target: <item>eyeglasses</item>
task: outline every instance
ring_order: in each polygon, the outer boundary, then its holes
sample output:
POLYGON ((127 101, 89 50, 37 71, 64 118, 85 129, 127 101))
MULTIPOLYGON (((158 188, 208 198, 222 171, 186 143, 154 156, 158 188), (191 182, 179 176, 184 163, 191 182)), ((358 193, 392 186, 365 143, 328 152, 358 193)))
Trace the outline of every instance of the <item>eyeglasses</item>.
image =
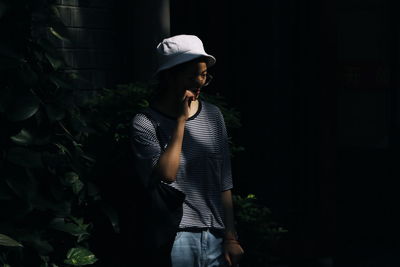
POLYGON ((202 87, 208 86, 209 85, 213 78, 213 76, 212 75, 207 73, 206 76, 205 82, 202 87))
POLYGON ((208 85, 209 85, 213 78, 214 77, 210 75, 212 74, 207 73, 205 74, 199 74, 197 77, 196 75, 196 80, 197 80, 199 76, 203 82, 204 80, 204 84, 200 87, 204 87, 208 85))
POLYGON ((188 76, 189 80, 196 83, 200 85, 200 87, 204 87, 209 85, 213 78, 213 76, 208 73, 204 74, 202 74, 192 75, 188 76))

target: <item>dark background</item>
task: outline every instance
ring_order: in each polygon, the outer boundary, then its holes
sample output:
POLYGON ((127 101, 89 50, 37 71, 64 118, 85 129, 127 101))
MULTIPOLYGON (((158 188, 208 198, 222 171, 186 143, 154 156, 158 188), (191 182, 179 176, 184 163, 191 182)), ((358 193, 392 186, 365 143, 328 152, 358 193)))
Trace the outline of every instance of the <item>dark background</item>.
POLYGON ((276 253, 293 266, 400 266, 397 255, 400 247, 397 208, 400 110, 399 79, 399 9, 395 0, 287 0, 253 1, 136 0, 132 1, 90 0, 59 0, 59 7, 66 23, 72 33, 73 44, 61 44, 71 68, 86 77, 99 87, 149 79, 156 66, 154 48, 163 38, 177 34, 195 34, 203 40, 207 52, 217 57, 217 64, 209 70, 216 77, 208 90, 226 97, 230 105, 241 112, 242 128, 230 132, 236 143, 245 147, 245 151, 236 154, 233 160, 235 193, 246 195, 252 192, 263 203, 271 209, 275 220, 289 229, 288 237, 279 244, 276 253))
POLYGON ((194 33, 202 38, 209 53, 217 56, 217 64, 211 71, 217 76, 213 88, 228 98, 231 104, 241 112, 243 127, 231 133, 246 150, 233 158, 236 189, 238 193, 253 193, 271 209, 277 220, 289 228, 289 240, 283 242, 279 252, 286 260, 307 266, 325 262, 327 267, 333 261, 336 266, 399 266, 398 252, 399 221, 396 217, 397 193, 396 181, 399 176, 398 159, 398 132, 399 126, 398 105, 399 21, 396 15, 399 10, 393 1, 262 1, 258 2, 206 1, 201 4, 180 0, 171 4, 171 34, 194 33))

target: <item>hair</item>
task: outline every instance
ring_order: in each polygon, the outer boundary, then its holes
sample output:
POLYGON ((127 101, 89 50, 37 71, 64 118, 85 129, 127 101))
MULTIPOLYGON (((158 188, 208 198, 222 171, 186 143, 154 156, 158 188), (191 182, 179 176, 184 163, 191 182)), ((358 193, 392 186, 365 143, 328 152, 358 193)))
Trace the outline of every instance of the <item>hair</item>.
POLYGON ((163 70, 158 73, 156 77, 156 78, 160 84, 163 83, 165 83, 170 77, 174 78, 178 75, 186 68, 188 64, 201 62, 205 62, 208 66, 209 61, 207 57, 203 56, 191 60, 177 65, 176 65, 168 69, 163 70))

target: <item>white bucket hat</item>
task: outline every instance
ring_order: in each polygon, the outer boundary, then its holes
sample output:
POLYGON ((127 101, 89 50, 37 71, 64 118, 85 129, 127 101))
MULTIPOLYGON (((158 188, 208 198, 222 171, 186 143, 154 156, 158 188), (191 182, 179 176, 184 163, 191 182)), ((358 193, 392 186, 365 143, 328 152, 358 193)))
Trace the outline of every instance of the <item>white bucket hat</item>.
POLYGON ((207 66, 209 67, 215 64, 216 60, 214 56, 207 54, 204 49, 202 41, 198 37, 194 35, 187 35, 183 34, 164 39, 161 43, 158 44, 157 49, 158 58, 159 66, 157 70, 154 75, 157 75, 160 71, 168 69, 172 67, 192 60, 203 56, 207 58, 207 66))

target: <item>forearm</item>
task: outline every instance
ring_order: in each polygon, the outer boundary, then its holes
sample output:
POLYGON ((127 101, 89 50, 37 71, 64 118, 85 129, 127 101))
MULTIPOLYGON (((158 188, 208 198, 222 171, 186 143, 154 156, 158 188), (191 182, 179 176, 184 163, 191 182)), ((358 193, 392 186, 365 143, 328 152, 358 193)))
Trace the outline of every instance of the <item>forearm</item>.
POLYGON ((172 182, 176 180, 176 176, 179 168, 180 158, 182 147, 183 138, 184 134, 185 120, 178 120, 177 125, 173 133, 170 141, 165 151, 162 153, 156 166, 156 170, 160 176, 168 182, 172 182))
POLYGON ((222 192, 222 202, 224 213, 225 234, 225 239, 237 239, 236 232, 234 221, 234 214, 232 196, 231 190, 227 190, 222 192))

